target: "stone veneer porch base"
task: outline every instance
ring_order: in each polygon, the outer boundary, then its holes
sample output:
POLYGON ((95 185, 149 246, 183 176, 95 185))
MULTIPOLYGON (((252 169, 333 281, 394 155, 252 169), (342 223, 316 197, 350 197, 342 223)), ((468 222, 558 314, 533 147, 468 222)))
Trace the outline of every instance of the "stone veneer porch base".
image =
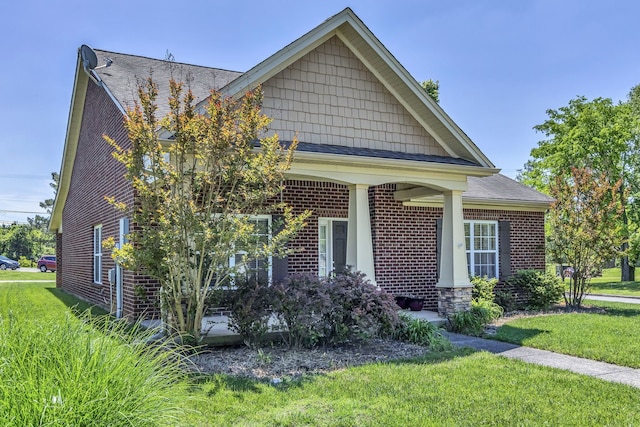
POLYGON ((438 315, 447 318, 451 317, 454 313, 467 310, 471 308, 472 287, 461 287, 459 288, 438 288, 438 315))

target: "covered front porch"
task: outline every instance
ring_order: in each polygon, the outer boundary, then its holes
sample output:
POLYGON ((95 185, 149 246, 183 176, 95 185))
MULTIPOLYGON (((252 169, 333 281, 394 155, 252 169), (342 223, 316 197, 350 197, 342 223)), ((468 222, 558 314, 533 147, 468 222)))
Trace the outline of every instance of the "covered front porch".
MULTIPOLYGON (((406 290, 397 293, 398 286, 389 286, 388 276, 393 274, 393 268, 387 268, 389 260, 381 261, 382 258, 402 258, 404 251, 416 251, 415 242, 404 241, 402 236, 391 233, 397 241, 380 244, 385 225, 401 219, 391 216, 383 221, 379 220, 378 204, 374 200, 379 187, 392 188, 392 202, 401 208, 406 206, 437 205, 438 222, 437 239, 435 232, 427 232, 418 238, 433 240, 429 256, 415 259, 414 263, 423 263, 433 270, 431 278, 418 280, 410 286, 418 294, 429 292, 433 293, 434 285, 438 294, 437 310, 439 315, 445 317, 469 307, 471 298, 471 286, 468 273, 463 214, 462 194, 467 188, 467 177, 491 175, 495 170, 480 167, 458 159, 441 163, 433 156, 414 155, 411 160, 311 152, 305 151, 308 147, 302 146, 286 178, 293 180, 331 182, 343 185, 348 189, 348 212, 346 246, 346 265, 365 274, 370 281, 395 295, 406 294, 406 290), (375 239, 372 230, 378 233, 375 239), (385 252, 393 252, 391 257, 385 252)), ((404 210, 401 221, 412 221, 410 210, 404 210)), ((414 277, 405 276, 405 280, 413 281, 414 277)), ((372 150, 360 150, 365 154, 372 150)), ((420 212, 415 211, 416 219, 420 212)))

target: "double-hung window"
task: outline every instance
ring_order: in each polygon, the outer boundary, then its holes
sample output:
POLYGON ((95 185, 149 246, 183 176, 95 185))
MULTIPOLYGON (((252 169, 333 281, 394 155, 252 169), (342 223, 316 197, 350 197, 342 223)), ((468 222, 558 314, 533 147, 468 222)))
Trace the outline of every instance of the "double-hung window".
POLYGON ((102 284, 102 225, 100 224, 93 227, 93 282, 97 284, 102 284))
MULTIPOLYGON (((247 251, 242 248, 238 248, 238 250, 229 260, 230 267, 237 267, 235 275, 243 276, 250 280, 256 280, 262 283, 270 283, 272 274, 271 267, 271 257, 260 258, 256 259, 245 259, 247 251)), ((267 244, 271 236, 270 232, 271 228, 271 215, 256 215, 251 217, 250 220, 254 226, 254 231, 253 238, 250 244, 257 246, 267 244)))
POLYGON ((499 270, 498 262, 499 258, 498 245, 498 221, 465 221, 464 225, 465 229, 465 234, 467 261, 470 276, 486 276, 490 278, 497 278, 499 270))

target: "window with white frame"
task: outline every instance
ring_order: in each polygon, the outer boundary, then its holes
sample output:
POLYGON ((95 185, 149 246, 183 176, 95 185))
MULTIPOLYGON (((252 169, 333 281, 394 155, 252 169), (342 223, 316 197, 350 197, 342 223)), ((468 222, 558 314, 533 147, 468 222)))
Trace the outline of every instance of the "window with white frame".
POLYGON ((319 269, 319 277, 328 277, 332 268, 330 260, 331 259, 330 248, 330 228, 329 226, 330 220, 326 218, 321 218, 319 221, 319 269))
POLYGON ((97 284, 102 284, 102 224, 94 226, 93 232, 93 282, 97 284))
MULTIPOLYGON (((248 260, 244 259, 247 251, 240 249, 228 260, 231 267, 238 267, 236 274, 241 275, 253 280, 257 280, 262 283, 270 283, 272 274, 271 267, 271 257, 248 260)), ((268 243, 271 236, 270 232, 271 228, 271 215, 257 215, 251 216, 250 220, 255 226, 252 244, 259 245, 268 243)))
POLYGON ((498 262, 499 258, 498 245, 498 221, 465 221, 464 226, 468 269, 471 276, 486 276, 490 278, 494 278, 498 277, 498 262))

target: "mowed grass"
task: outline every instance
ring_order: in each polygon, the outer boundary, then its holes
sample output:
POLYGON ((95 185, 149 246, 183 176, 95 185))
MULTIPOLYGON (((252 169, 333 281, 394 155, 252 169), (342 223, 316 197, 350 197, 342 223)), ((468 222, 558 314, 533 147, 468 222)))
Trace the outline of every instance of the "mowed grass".
MULTIPOLYGON (((157 417, 146 425, 231 426, 404 426, 549 425, 572 426, 597 425, 640 425, 640 389, 540 366, 469 350, 456 350, 419 359, 369 365, 336 371, 325 375, 285 378, 279 385, 226 375, 204 375, 183 379, 174 379, 166 404, 179 404, 178 417, 159 422, 157 417)), ((95 364, 90 371, 80 363, 91 348, 77 336, 39 338, 39 334, 48 334, 45 328, 32 333, 22 328, 20 337, 2 336, 13 344, 12 352, 19 351, 21 343, 29 343, 23 354, 34 354, 46 346, 55 346, 58 357, 44 363, 45 357, 25 357, 24 369, 29 367, 25 360, 37 362, 37 369, 32 370, 48 388, 42 393, 32 392, 26 396, 29 402, 40 401, 46 415, 61 410, 58 402, 72 402, 66 397, 69 389, 91 397, 88 403, 73 406, 79 411, 86 409, 92 400, 110 399, 108 408, 113 417, 119 416, 119 404, 126 405, 128 398, 145 394, 131 390, 154 372, 143 369, 145 354, 118 353, 130 346, 111 339, 114 350, 125 366, 134 367, 135 374, 109 367, 114 376, 99 372, 95 364), (78 367, 70 376, 59 366, 78 367), (135 378, 125 383, 117 380, 128 376, 135 378), (51 384, 62 388, 60 393, 51 384)), ((53 330, 60 329, 70 317, 67 307, 79 302, 45 283, 0 284, 0 318, 6 318, 12 305, 14 313, 27 307, 31 318, 44 320, 36 323, 40 329, 50 325, 53 330)), ((124 425, 97 411, 92 417, 61 418, 46 425, 124 425)), ((0 425, 39 425, 1 420, 2 409, 27 406, 14 403, 25 387, 10 386, 3 374, 6 387, 3 397, 13 405, 0 408, 0 425)), ((144 418, 138 418, 129 425, 143 425, 144 418)), ((157 413, 162 408, 156 405, 151 412, 157 413)))
POLYGON ((587 300, 583 303, 587 306, 604 308, 605 312, 581 312, 554 314, 516 319, 500 327, 494 338, 498 340, 615 364, 640 369, 640 305, 587 300))
POLYGON ((99 307, 91 305, 70 295, 55 287, 55 284, 44 282, 11 282, 7 283, 0 283, 0 316, 7 317, 10 312, 17 311, 32 319, 42 318, 48 320, 63 319, 69 309, 76 313, 81 313, 87 310, 94 316, 105 315, 106 311, 99 307))
POLYGON ((0 281, 22 281, 26 280, 35 281, 56 281, 56 273, 46 272, 48 273, 36 272, 31 272, 16 270, 0 270, 0 281))
POLYGON ((362 366, 304 380, 285 382, 277 386, 223 376, 210 377, 195 387, 192 392, 201 398, 196 409, 201 413, 188 420, 194 425, 215 426, 463 426, 493 425, 498 426, 550 425, 559 426, 612 425, 637 425, 640 421, 640 390, 562 371, 529 364, 484 353, 459 351, 435 357, 403 362, 362 366))
MULTIPOLYGON (((612 268, 610 269, 603 269, 602 276, 592 278, 590 292, 592 294, 605 294, 625 296, 636 296, 640 297, 640 281, 620 281, 621 273, 619 268, 612 268)), ((640 274, 640 269, 638 269, 638 274, 640 274)))

